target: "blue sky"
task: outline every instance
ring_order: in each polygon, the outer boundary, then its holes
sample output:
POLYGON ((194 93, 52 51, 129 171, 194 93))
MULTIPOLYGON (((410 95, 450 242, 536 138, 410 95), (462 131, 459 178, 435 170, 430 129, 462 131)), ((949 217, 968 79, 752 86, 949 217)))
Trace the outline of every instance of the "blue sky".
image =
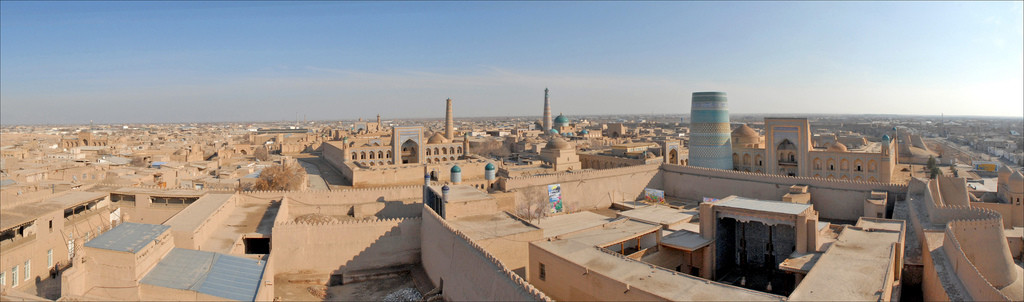
POLYGON ((544 86, 551 89, 553 110, 568 115, 630 113, 688 113, 692 91, 726 91, 733 113, 868 113, 1024 116, 1024 9, 1021 2, 309 2, 0 2, 0 118, 3 124, 44 123, 293 120, 298 113, 312 119, 347 119, 382 114, 386 118, 443 117, 445 98, 453 98, 457 116, 540 115, 544 86))

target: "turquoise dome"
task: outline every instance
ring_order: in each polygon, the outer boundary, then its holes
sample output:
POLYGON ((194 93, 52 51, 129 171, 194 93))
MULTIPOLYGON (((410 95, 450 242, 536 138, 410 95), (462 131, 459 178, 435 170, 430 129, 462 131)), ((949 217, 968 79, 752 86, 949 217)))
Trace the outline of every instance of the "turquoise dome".
POLYGON ((882 141, 885 142, 889 142, 891 140, 889 136, 886 134, 882 136, 882 141))
POLYGON ((461 168, 458 166, 456 165, 452 167, 450 171, 453 173, 461 172, 461 168))
POLYGON ((559 116, 554 119, 554 123, 566 124, 570 122, 569 121, 568 118, 561 114, 559 116))
POLYGON ((497 168, 491 163, 489 163, 485 166, 485 170, 489 171, 494 170, 497 168))
POLYGON ((558 134, 560 132, 556 129, 553 129, 553 128, 549 130, 549 132, 554 134, 558 134))
POLYGON ((587 134, 590 132, 586 129, 584 129, 579 132, 582 134, 587 134))

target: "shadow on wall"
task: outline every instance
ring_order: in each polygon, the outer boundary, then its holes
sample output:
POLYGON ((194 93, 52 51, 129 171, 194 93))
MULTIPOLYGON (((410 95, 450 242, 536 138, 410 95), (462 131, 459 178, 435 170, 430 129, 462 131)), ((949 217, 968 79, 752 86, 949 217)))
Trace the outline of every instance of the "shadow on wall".
MULTIPOLYGON (((411 236, 406 233, 403 237, 403 232, 419 232, 418 228, 414 230, 407 229, 403 231, 402 225, 393 227, 374 242, 362 250, 345 263, 333 271, 328 282, 327 286, 339 285, 347 283, 370 280, 379 277, 388 277, 398 274, 408 274, 413 266, 420 262, 419 237, 417 233, 415 237, 415 249, 409 248, 411 236)), ((410 223, 410 219, 402 223, 410 223)))
POLYGON ((61 295, 61 278, 59 273, 54 277, 43 279, 38 276, 35 277, 34 282, 36 292, 36 296, 41 297, 52 300, 60 299, 61 295))
POLYGON ((265 211, 258 224, 256 232, 262 235, 268 236, 271 235, 273 226, 279 210, 281 206, 281 200, 272 200, 269 207, 265 211))
POLYGON ((379 197, 377 200, 377 206, 382 207, 372 215, 380 219, 406 217, 417 217, 421 215, 421 209, 423 206, 422 202, 417 201, 413 202, 403 201, 388 201, 383 197, 379 197))

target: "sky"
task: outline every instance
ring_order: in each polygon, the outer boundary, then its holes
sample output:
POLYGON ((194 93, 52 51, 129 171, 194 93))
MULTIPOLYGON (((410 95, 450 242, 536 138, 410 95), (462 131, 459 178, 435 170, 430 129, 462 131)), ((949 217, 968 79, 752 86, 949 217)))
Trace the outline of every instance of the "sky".
POLYGON ((728 93, 731 113, 772 114, 878 114, 1024 116, 1024 8, 1021 1, 969 2, 468 2, 84 2, 72 1, 37 2, 0 1, 0 124, 216 122, 225 121, 331 120, 362 118, 443 118, 445 99, 452 97, 456 116, 540 116, 545 86, 551 90, 552 112, 568 115, 689 113, 692 92, 721 91, 728 93))

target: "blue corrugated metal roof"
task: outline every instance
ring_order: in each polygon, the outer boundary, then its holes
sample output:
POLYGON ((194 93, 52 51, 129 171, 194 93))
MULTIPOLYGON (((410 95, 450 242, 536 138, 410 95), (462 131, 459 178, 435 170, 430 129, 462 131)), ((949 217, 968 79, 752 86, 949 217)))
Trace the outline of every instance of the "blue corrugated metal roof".
POLYGON ((157 238, 161 234, 170 228, 170 226, 133 223, 123 223, 87 242, 84 246, 89 247, 118 251, 135 253, 144 247, 150 242, 157 238))
POLYGON ((266 262, 257 260, 204 251, 175 248, 150 271, 140 282, 143 283, 158 286, 192 291, 233 300, 250 301, 254 300, 261 281, 262 275, 266 262))

